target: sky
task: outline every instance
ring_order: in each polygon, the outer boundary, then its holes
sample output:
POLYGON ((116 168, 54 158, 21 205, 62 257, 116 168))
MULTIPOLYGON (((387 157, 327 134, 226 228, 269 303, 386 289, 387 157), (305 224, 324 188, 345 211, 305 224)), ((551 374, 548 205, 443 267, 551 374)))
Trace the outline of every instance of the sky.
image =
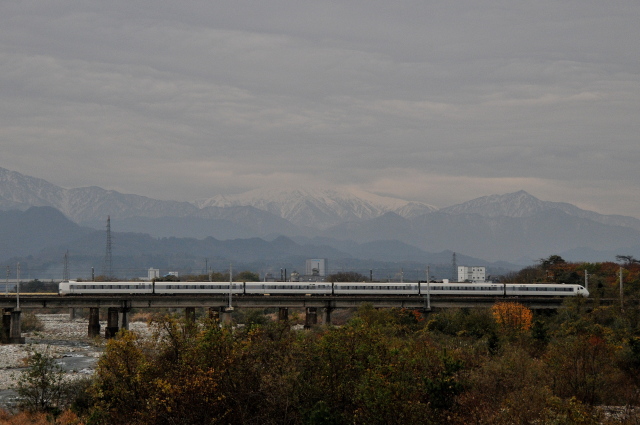
POLYGON ((265 188, 304 188, 356 189, 444 207, 482 196, 524 190, 543 200, 568 202, 603 214, 640 215, 640 1, 546 0, 519 2, 502 0, 416 1, 344 0, 199 1, 95 0, 3 0, 0 5, 0 167, 43 179, 67 188, 93 186, 162 199, 186 201, 265 188))

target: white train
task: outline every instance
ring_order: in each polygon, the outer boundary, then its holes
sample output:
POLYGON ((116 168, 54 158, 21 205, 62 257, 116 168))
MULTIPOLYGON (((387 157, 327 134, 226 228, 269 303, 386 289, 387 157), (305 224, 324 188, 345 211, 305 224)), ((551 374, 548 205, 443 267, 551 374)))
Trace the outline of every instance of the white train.
MULTIPOLYGON (((469 283, 428 283, 424 282, 402 283, 324 282, 232 282, 231 293, 236 295, 414 295, 509 296, 556 297, 579 296, 588 297, 590 292, 582 286, 573 284, 551 284, 469 283)), ((182 294, 230 294, 230 282, 88 282, 64 281, 59 284, 59 295, 66 295, 148 294, 169 295, 182 294)))

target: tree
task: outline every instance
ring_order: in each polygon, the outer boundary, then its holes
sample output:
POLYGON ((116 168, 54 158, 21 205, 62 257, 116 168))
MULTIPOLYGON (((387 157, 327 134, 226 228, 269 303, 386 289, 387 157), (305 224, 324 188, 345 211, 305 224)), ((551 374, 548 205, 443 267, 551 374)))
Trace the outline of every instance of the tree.
POLYGON ((369 278, 359 273, 355 272, 340 272, 333 274, 329 275, 325 280, 329 282, 362 282, 369 281, 369 278))
POLYGON ((557 255, 552 255, 545 259, 544 258, 539 260, 542 266, 546 268, 547 267, 554 266, 560 264, 565 264, 566 262, 561 256, 557 255))
POLYGON ((253 272, 247 271, 243 271, 234 276, 234 280, 244 282, 259 282, 260 278, 258 274, 253 272))
POLYGON ((580 402, 590 405, 596 405, 604 402, 615 403, 620 401, 615 399, 616 388, 619 384, 619 378, 613 365, 614 354, 617 348, 605 339, 597 334, 584 334, 571 336, 556 340, 551 344, 546 355, 547 370, 553 378, 551 388, 557 396, 565 398, 576 397, 580 402))
POLYGON ((154 376, 153 364, 149 362, 146 351, 134 333, 122 331, 117 339, 110 339, 107 343, 105 352, 100 358, 96 371, 96 383, 92 389, 96 402, 92 410, 93 423, 119 423, 123 424, 141 422, 141 417, 145 410, 150 389, 149 383, 153 382, 154 376))
POLYGON ((528 330, 531 328, 533 315, 530 309, 521 304, 513 302, 500 302, 493 305, 491 310, 495 321, 508 333, 516 333, 528 330))
POLYGON ((616 255, 615 259, 621 262, 624 262, 625 265, 637 264, 640 263, 640 260, 635 259, 633 256, 629 255, 616 255))
POLYGON ((61 409, 61 403, 63 391, 64 370, 56 363, 54 358, 49 354, 48 349, 43 352, 31 351, 27 363, 27 370, 23 372, 18 381, 17 390, 21 398, 20 407, 31 412, 36 412, 59 413, 61 409))

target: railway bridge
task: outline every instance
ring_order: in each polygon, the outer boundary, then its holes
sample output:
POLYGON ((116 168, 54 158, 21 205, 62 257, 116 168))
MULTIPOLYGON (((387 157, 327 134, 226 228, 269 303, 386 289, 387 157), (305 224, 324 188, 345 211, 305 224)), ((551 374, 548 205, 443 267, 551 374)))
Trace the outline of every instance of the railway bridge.
POLYGON ((234 296, 231 300, 231 309, 228 295, 217 294, 213 295, 153 295, 104 295, 60 296, 56 294, 44 294, 20 295, 19 304, 14 293, 7 296, 0 296, 0 306, 3 310, 2 323, 4 342, 13 343, 24 343, 24 339, 21 335, 21 311, 32 309, 69 309, 71 316, 78 309, 89 309, 88 336, 93 337, 100 335, 100 309, 107 309, 107 324, 104 336, 108 338, 115 336, 119 329, 128 329, 130 309, 178 308, 184 309, 187 318, 195 318, 196 308, 206 309, 211 317, 218 317, 223 322, 230 322, 232 309, 237 308, 247 309, 254 308, 278 308, 280 320, 288 320, 288 309, 305 309, 305 328, 318 323, 318 313, 322 314, 322 321, 326 324, 331 324, 331 313, 336 309, 356 308, 366 302, 377 308, 403 308, 428 312, 434 310, 450 308, 488 308, 497 302, 507 300, 516 301, 534 310, 558 309, 563 305, 564 298, 534 297, 521 297, 517 298, 488 296, 459 297, 426 295, 383 296, 361 295, 356 296, 292 295, 284 296, 248 295, 234 296))

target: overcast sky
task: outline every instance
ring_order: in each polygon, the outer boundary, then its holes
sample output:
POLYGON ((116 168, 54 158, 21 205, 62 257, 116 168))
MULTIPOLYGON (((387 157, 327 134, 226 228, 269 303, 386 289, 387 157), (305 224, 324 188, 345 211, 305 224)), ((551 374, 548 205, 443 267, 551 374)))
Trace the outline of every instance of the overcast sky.
POLYGON ((347 0, 193 1, 1 0, 0 11, 0 167, 41 178, 64 187, 95 186, 162 199, 191 200, 261 188, 294 187, 355 188, 444 207, 481 196, 525 190, 543 200, 569 202, 592 211, 640 216, 640 1, 548 0, 517 2, 508 0, 430 1, 347 0))

